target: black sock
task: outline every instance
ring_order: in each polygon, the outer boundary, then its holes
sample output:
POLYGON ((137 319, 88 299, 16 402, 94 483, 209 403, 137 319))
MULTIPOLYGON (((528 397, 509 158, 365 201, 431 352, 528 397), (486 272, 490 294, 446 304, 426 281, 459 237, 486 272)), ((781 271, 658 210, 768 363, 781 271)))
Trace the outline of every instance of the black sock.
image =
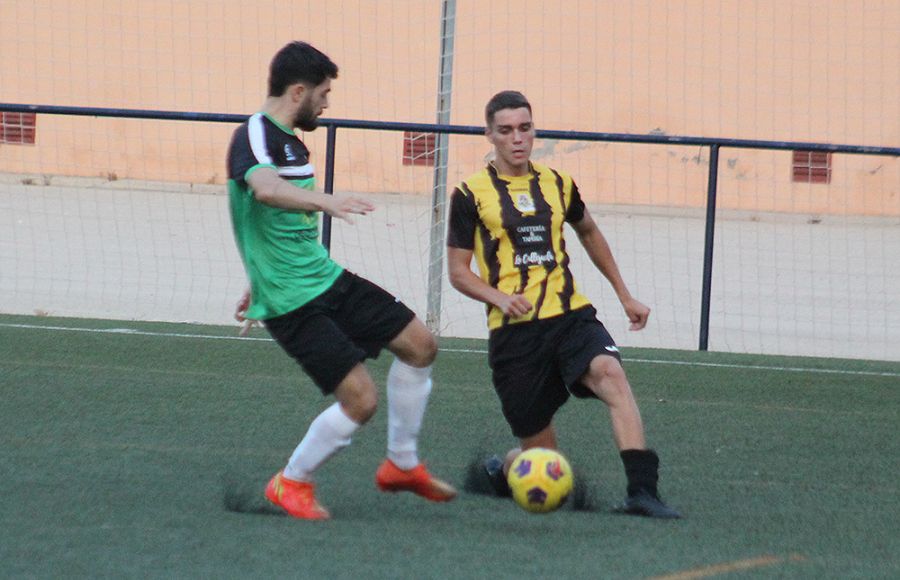
POLYGON ((657 488, 659 459, 656 453, 651 450, 628 449, 620 452, 620 456, 623 462, 628 482, 627 492, 630 498, 642 491, 646 492, 658 498, 657 488))

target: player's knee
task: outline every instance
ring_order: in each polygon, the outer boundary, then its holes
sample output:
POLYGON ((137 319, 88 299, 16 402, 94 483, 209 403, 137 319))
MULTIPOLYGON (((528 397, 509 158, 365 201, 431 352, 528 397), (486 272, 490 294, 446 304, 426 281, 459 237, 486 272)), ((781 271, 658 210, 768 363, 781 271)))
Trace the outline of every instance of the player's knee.
POLYGON ((404 363, 413 367, 422 368, 429 366, 434 362, 438 350, 437 339, 420 320, 415 318, 390 345, 390 350, 404 363))
POLYGON ((423 368, 431 365, 435 361, 438 350, 437 339, 429 332, 421 334, 413 344, 413 348, 409 350, 405 359, 400 359, 407 364, 419 368, 423 368))
POLYGON ((374 384, 367 376, 363 379, 355 376, 356 380, 345 380, 335 392, 335 396, 348 416, 356 422, 360 424, 366 423, 376 413, 378 402, 378 393, 374 384))
POLYGON ((617 383, 624 382, 627 386, 627 381, 624 370, 620 362, 615 357, 603 355, 597 357, 591 362, 590 371, 593 379, 601 381, 609 381, 617 383))
POLYGON ((342 403, 349 417, 359 424, 363 424, 369 421, 373 417, 377 410, 377 393, 373 388, 371 392, 359 393, 352 397, 342 403))
POLYGON ((604 355, 596 358, 592 361, 588 377, 584 382, 595 394, 607 403, 611 403, 632 397, 630 385, 627 379, 624 369, 621 364, 616 358, 604 355))
POLYGON ((437 339, 429 332, 427 337, 422 341, 422 345, 420 348, 420 362, 423 364, 415 365, 421 367, 432 365, 435 360, 438 350, 438 346, 437 339))

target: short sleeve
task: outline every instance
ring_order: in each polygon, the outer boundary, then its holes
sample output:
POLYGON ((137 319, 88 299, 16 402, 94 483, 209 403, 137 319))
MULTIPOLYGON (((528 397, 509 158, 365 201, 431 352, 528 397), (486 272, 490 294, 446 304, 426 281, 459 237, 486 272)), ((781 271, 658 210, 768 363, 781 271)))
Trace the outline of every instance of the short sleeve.
POLYGON ((577 184, 572 179, 571 184, 571 196, 566 211, 565 221, 572 224, 580 222, 583 219, 585 211, 585 205, 582 200, 580 194, 577 184))
POLYGON ((230 144, 227 161, 228 169, 228 177, 236 181, 244 181, 248 171, 259 163, 251 148, 248 135, 247 125, 243 123, 234 133, 230 144))
POLYGON ((470 250, 474 248, 474 239, 478 217, 473 195, 462 190, 462 186, 456 188, 451 197, 449 223, 447 241, 447 246, 470 250))

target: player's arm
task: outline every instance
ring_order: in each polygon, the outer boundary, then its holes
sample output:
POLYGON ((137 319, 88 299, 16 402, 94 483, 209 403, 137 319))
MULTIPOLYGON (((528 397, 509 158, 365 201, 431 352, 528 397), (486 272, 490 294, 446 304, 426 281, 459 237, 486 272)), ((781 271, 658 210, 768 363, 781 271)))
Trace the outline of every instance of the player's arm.
POLYGON ((448 252, 447 257, 449 278, 452 286, 466 296, 498 308, 506 315, 514 317, 522 316, 532 310, 532 304, 521 294, 510 295, 500 291, 483 280, 471 270, 477 224, 480 220, 472 194, 464 192, 462 186, 455 189, 451 196, 450 205, 448 235, 447 240, 448 252))
POLYGON ((621 275, 607 240, 585 207, 583 217, 579 220, 571 224, 592 262, 611 284, 631 323, 630 330, 640 330, 646 326, 650 311, 648 307, 637 300, 631 295, 621 275))
POLYGON ((520 294, 509 295, 489 285, 473 272, 470 267, 473 254, 472 250, 454 247, 448 247, 447 259, 448 263, 448 274, 452 286, 461 293, 471 298, 494 306, 501 310, 506 316, 519 317, 529 313, 533 307, 529 300, 520 294))
POLYGON ((264 204, 283 209, 306 211, 322 211, 334 217, 353 223, 352 214, 364 215, 375 209, 373 204, 367 200, 356 196, 338 196, 315 192, 298 187, 279 176, 275 169, 268 167, 260 167, 251 173, 246 181, 252 189, 257 200, 264 204))

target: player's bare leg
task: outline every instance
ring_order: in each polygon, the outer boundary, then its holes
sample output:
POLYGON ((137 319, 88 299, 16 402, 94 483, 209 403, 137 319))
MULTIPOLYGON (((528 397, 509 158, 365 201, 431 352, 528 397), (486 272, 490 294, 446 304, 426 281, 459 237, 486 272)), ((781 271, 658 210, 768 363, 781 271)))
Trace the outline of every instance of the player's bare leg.
POLYGON ((558 449, 557 439, 554 427, 552 423, 540 431, 532 436, 520 438, 520 446, 509 450, 506 455, 503 462, 503 470, 504 474, 508 473, 510 467, 520 453, 525 450, 536 448, 558 449))
POLYGON ((608 406, 614 438, 619 450, 632 449, 644 449, 646 446, 642 421, 639 410, 623 368, 618 360, 612 356, 600 355, 592 360, 588 371, 581 377, 581 382, 608 406))
POLYGON ((601 355, 593 358, 589 370, 581 377, 581 382, 595 393, 609 408, 613 433, 625 470, 628 481, 627 496, 623 505, 617 510, 628 514, 671 519, 680 517, 679 513, 665 505, 660 498, 657 490, 659 459, 655 452, 646 448, 643 425, 638 407, 621 363, 613 356, 601 355))
POLYGON ((558 449, 557 438, 552 421, 548 426, 536 434, 526 437, 520 439, 520 447, 519 452, 529 449, 537 447, 552 449, 558 449))
POLYGON ((353 420, 361 425, 369 421, 376 411, 378 394, 376 385, 364 365, 361 363, 356 365, 338 385, 334 392, 336 398, 345 414, 353 420))
POLYGON ((437 342, 434 336, 418 318, 414 318, 388 345, 388 349, 399 359, 406 364, 413 367, 422 368, 430 366, 435 360, 438 349, 437 342))

